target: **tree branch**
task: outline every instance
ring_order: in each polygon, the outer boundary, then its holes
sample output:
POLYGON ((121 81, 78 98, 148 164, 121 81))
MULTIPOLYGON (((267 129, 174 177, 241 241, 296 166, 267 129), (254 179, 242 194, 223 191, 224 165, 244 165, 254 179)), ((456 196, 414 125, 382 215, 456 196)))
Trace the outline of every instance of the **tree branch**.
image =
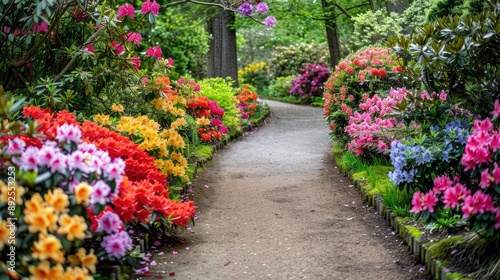
POLYGON ((352 18, 352 15, 345 9, 339 4, 336 2, 332 3, 344 14, 349 18, 352 18))

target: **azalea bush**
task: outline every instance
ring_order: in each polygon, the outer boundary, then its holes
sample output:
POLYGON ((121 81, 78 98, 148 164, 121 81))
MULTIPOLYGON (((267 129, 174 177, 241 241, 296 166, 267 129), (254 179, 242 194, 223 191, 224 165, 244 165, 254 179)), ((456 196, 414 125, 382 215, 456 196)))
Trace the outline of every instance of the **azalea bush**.
POLYGON ((494 118, 475 119, 471 134, 466 138, 465 149, 462 156, 459 160, 464 172, 456 176, 445 174, 435 177, 431 189, 426 191, 415 191, 412 202, 412 213, 423 213, 425 218, 436 218, 437 209, 445 208, 460 214, 462 218, 469 221, 473 228, 483 236, 499 237, 500 221, 500 208, 498 204, 498 199, 500 184, 500 168, 498 164, 500 156, 500 126, 498 120, 500 113, 500 106, 497 99, 492 114, 494 118))
POLYGON ((391 50, 378 47, 372 47, 360 51, 350 56, 338 64, 325 84, 324 96, 325 100, 324 107, 324 115, 330 127, 332 138, 339 142, 344 146, 351 140, 344 130, 349 122, 349 118, 354 112, 359 110, 358 106, 363 100, 363 95, 366 94, 370 97, 376 94, 385 99, 391 88, 404 88, 413 89, 415 83, 411 81, 406 81, 402 75, 403 68, 396 56, 391 50))
POLYGON ((391 144, 394 140, 403 138, 407 132, 404 123, 397 119, 393 114, 393 107, 402 102, 409 92, 405 88, 391 89, 389 94, 386 98, 382 98, 377 94, 371 97, 367 94, 363 94, 362 99, 364 102, 358 105, 360 111, 355 111, 349 118, 349 124, 344 128, 352 139, 348 145, 348 150, 354 151, 356 155, 360 156, 366 152, 385 155, 390 151, 391 144))
POLYGON ((209 100, 206 96, 194 96, 189 99, 187 106, 189 114, 193 116, 195 120, 198 125, 198 132, 201 139, 206 142, 216 142, 221 140, 223 135, 225 135, 228 133, 228 129, 223 124, 222 119, 224 115, 224 109, 218 106, 217 102, 213 100, 209 100))
POLYGON ((299 69, 304 68, 309 62, 313 61, 319 63, 326 63, 327 59, 328 49, 326 45, 308 44, 297 44, 299 45, 283 46, 278 46, 275 48, 276 52, 269 61, 270 73, 271 78, 274 79, 281 77, 292 76, 297 76, 299 73, 299 69))
POLYGON ((296 96, 300 98, 305 98, 310 100, 313 97, 322 97, 324 88, 323 84, 329 79, 330 75, 330 70, 326 64, 316 64, 308 63, 305 68, 301 68, 299 72, 301 75, 292 80, 292 87, 290 90, 290 94, 296 96))
POLYGON ((236 96, 237 94, 236 90, 233 86, 233 80, 229 77, 225 79, 221 78, 212 78, 204 79, 199 81, 200 89, 199 95, 205 96, 209 99, 217 102, 217 105, 224 109, 224 114, 222 119, 224 127, 228 129, 230 134, 241 132, 241 114, 237 106, 239 102, 236 96))
POLYGON ((257 108, 259 104, 257 103, 258 95, 255 91, 250 90, 245 83, 242 87, 237 90, 237 99, 239 100, 239 104, 237 106, 241 113, 241 117, 242 125, 249 124, 249 119, 254 115, 257 108))
POLYGON ((18 276, 35 278, 50 274, 56 278, 88 277, 96 272, 99 257, 107 262, 124 264, 131 257, 132 241, 125 229, 124 223, 120 218, 109 206, 120 191, 124 176, 125 162, 120 158, 111 159, 108 153, 91 144, 82 141, 82 132, 79 126, 66 123, 55 126, 52 137, 48 139, 35 137, 34 131, 18 130, 15 124, 23 126, 21 122, 9 122, 6 117, 13 106, 2 103, 2 124, 7 124, 0 133, 0 166, 8 177, 0 181, 0 247, 12 251, 15 247, 15 255, 6 259, 2 255, 2 263, 15 268, 15 272, 8 272, 13 277, 18 276))
POLYGON ((244 84, 248 84, 255 88, 258 92, 262 92, 267 89, 270 83, 269 71, 267 66, 265 62, 259 62, 257 63, 251 63, 238 71, 238 79, 240 83, 244 84))

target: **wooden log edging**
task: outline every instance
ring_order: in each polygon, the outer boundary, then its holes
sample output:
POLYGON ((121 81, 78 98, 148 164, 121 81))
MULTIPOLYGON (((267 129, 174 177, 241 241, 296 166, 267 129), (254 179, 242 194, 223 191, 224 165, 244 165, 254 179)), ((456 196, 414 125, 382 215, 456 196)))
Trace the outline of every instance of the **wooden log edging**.
POLYGON ((432 254, 429 250, 429 248, 432 243, 424 243, 417 237, 412 236, 407 227, 402 221, 402 218, 392 213, 392 210, 384 205, 382 199, 379 195, 372 195, 362 188, 367 183, 359 181, 355 182, 352 177, 354 173, 349 170, 338 167, 341 171, 356 187, 361 194, 365 203, 375 209, 379 215, 381 215, 407 245, 411 254, 422 264, 434 279, 439 280, 444 280, 453 279, 452 274, 455 272, 445 265, 444 266, 444 261, 436 258, 432 254))

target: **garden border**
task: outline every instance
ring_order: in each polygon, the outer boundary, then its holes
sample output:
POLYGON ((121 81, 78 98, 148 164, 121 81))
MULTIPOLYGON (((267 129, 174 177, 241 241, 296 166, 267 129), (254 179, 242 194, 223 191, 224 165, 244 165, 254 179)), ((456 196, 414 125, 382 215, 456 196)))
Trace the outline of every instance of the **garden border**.
POLYGON ((356 187, 362 196, 364 202, 369 206, 373 207, 387 222, 404 241, 413 257, 419 260, 421 264, 425 265, 426 269, 434 279, 439 280, 470 279, 465 276, 452 270, 446 266, 444 261, 435 257, 429 249, 430 246, 438 242, 430 242, 424 243, 421 241, 419 236, 413 236, 407 225, 402 222, 402 218, 393 214, 391 209, 383 204, 382 198, 378 195, 371 195, 368 191, 363 189, 364 184, 358 180, 353 180, 353 176, 354 172, 348 168, 339 164, 340 159, 334 152, 334 162, 339 169, 356 187), (460 276, 456 277, 458 273, 460 276))

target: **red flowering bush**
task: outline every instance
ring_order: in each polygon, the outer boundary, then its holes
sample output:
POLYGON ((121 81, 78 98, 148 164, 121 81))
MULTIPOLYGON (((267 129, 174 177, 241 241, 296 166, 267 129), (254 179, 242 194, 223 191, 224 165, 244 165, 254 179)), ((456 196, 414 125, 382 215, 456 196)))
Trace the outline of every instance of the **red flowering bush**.
POLYGON ((222 120, 224 113, 224 109, 218 106, 217 102, 213 100, 209 100, 206 96, 192 96, 188 101, 187 105, 188 109, 187 112, 194 117, 196 122, 198 126, 198 133, 201 139, 206 142, 211 142, 216 141, 222 139, 222 135, 228 133, 228 129, 223 125, 222 120))
POLYGON ((289 94, 302 98, 306 98, 310 100, 313 97, 322 97, 324 88, 324 83, 329 79, 330 75, 330 70, 326 64, 316 64, 308 63, 305 68, 300 68, 300 76, 292 80, 292 87, 289 94))
POLYGON ((175 202, 169 199, 167 175, 160 172, 154 163, 155 159, 128 138, 118 133, 89 121, 80 124, 74 115, 64 110, 55 114, 46 109, 42 111, 39 107, 29 106, 23 110, 24 116, 33 118, 41 124, 39 132, 44 134, 48 139, 52 139, 56 136, 51 133, 62 122, 80 126, 82 133, 82 141, 93 144, 98 148, 109 153, 110 159, 121 158, 124 162, 126 179, 121 183, 119 195, 113 201, 113 210, 126 222, 133 222, 152 223, 160 220, 167 226, 173 223, 180 226, 186 226, 186 221, 192 218, 196 209, 192 202, 175 202), (189 209, 184 211, 178 211, 175 205, 184 203, 183 207, 189 209))
POLYGON ((403 70, 394 54, 390 50, 378 47, 373 48, 368 48, 352 55, 339 63, 328 80, 325 84, 324 96, 325 100, 324 107, 324 114, 330 127, 333 138, 345 146, 350 140, 349 136, 345 133, 344 129, 349 123, 349 117, 353 115, 354 111, 359 110, 358 106, 363 100, 363 95, 366 94, 370 97, 377 94, 384 99, 391 88, 401 88, 405 86, 400 74, 403 70))

